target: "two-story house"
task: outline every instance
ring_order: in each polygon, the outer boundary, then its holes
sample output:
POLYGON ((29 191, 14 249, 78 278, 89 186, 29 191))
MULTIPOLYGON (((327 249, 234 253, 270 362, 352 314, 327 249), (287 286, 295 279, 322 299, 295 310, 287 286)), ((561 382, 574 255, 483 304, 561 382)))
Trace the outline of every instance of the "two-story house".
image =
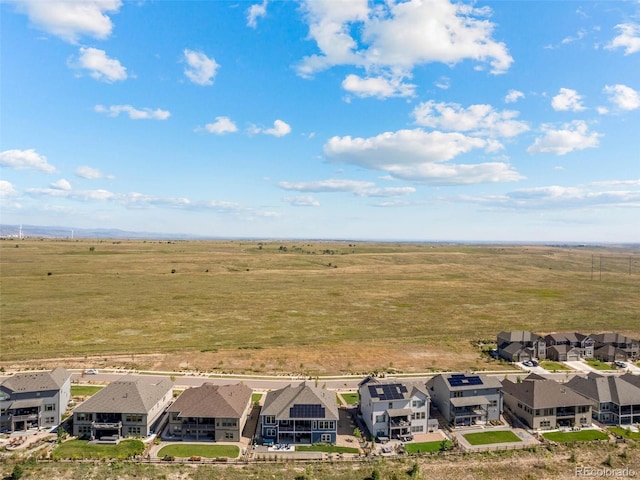
POLYGON ((595 343, 595 348, 599 358, 605 361, 612 361, 619 360, 624 361, 629 360, 634 360, 640 358, 640 341, 631 338, 621 334, 612 332, 608 332, 591 335, 595 343))
POLYGON ((512 362, 529 361, 535 358, 542 359, 546 359, 546 343, 543 337, 528 331, 514 331, 506 332, 502 331, 497 336, 497 350, 500 357, 512 362))
POLYGON ((149 435, 154 426, 171 402, 173 397, 172 382, 167 378, 160 379, 151 377, 137 376, 124 376, 105 387, 74 409, 73 416, 73 436, 86 437, 92 439, 103 439, 116 440, 123 437, 149 435))
POLYGON ((625 374, 620 376, 610 375, 600 375, 592 371, 586 377, 574 376, 566 385, 592 401, 593 418, 604 424, 613 425, 627 425, 640 423, 640 378, 631 374, 625 374))
POLYGON ((183 439, 193 439, 197 441, 210 439, 216 441, 236 442, 240 441, 245 424, 252 407, 251 401, 252 389, 243 384, 229 385, 215 385, 208 382, 199 387, 186 389, 167 410, 169 414, 169 434, 183 439))
POLYGON ((0 428, 10 431, 47 428, 55 427, 60 423, 71 398, 71 373, 63 368, 59 367, 51 371, 24 373, 19 373, 7 378, 0 383, 0 428))
POLYGON ((427 381, 428 392, 433 403, 443 415, 445 419, 455 427, 485 424, 492 421, 499 421, 503 406, 502 387, 500 381, 493 377, 479 374, 453 373, 443 373, 436 376, 427 381))
POLYGON ((436 419, 430 419, 430 405, 431 401, 425 384, 417 382, 405 382, 368 377, 359 384, 359 409, 365 424, 370 434, 376 437, 398 438, 402 439, 412 435, 437 430, 438 424, 436 419))
POLYGON ((335 443, 337 436, 337 428, 339 417, 338 407, 335 392, 310 386, 304 383, 297 386, 288 386, 267 393, 261 410, 259 430, 263 443, 307 444, 316 443, 335 443))
POLYGON ((584 396, 577 393, 566 385, 557 382, 537 375, 532 374, 519 383, 506 379, 502 381, 505 408, 533 429, 552 429, 563 427, 587 426, 591 425, 591 401, 584 396))
POLYGON ((569 332, 567 333, 555 333, 544 336, 547 348, 547 357, 552 360, 561 361, 567 361, 576 360, 580 358, 593 358, 595 342, 590 336, 575 332, 569 332))

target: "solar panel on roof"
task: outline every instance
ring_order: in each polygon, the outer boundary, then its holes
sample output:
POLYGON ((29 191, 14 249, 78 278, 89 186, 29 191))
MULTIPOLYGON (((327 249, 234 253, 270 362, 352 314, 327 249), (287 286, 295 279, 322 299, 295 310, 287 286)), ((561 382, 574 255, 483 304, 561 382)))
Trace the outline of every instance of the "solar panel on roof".
POLYGON ((290 409, 290 418, 325 418, 325 409, 322 405, 318 404, 294 404, 290 409))
POLYGON ((461 374, 456 374, 447 379, 451 387, 470 386, 483 385, 482 379, 478 376, 468 376, 461 374))
POLYGON ((404 397, 404 393, 407 393, 408 391, 407 387, 401 384, 385 384, 383 385, 369 386, 369 392, 372 398, 376 398, 382 401, 390 400, 403 399, 404 397))

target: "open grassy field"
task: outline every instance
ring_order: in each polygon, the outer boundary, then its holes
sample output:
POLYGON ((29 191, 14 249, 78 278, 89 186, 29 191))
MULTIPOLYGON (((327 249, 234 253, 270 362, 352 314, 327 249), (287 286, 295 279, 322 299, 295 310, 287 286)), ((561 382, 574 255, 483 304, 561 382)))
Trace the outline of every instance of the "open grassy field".
POLYGON ((0 241, 1 333, 0 363, 8 367, 30 361, 30 366, 49 366, 45 359, 70 366, 90 364, 94 367, 114 365, 137 368, 166 368, 240 372, 359 373, 380 370, 423 371, 439 369, 500 368, 498 363, 480 355, 471 340, 493 339, 500 330, 526 329, 540 333, 575 330, 586 332, 615 331, 640 338, 637 314, 640 309, 640 251, 627 249, 441 245, 391 243, 212 241, 134 241, 42 240, 0 241))
POLYGON ((183 444, 173 444, 163 447, 158 453, 159 457, 169 456, 187 458, 194 456, 208 458, 226 457, 231 458, 236 458, 240 453, 239 447, 234 445, 216 445, 194 444, 185 443, 183 444))

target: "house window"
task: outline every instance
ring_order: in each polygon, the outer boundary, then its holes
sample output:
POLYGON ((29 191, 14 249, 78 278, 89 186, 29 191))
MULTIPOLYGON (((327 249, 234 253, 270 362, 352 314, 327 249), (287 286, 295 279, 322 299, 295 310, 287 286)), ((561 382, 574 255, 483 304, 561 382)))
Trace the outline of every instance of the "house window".
POLYGON ((412 403, 412 407, 417 408, 423 407, 425 404, 426 403, 422 400, 418 399, 419 400, 413 400, 412 403))
POLYGON ((420 420, 425 419, 425 412, 414 412, 412 415, 412 420, 420 420))
POLYGON ((45 406, 44 410, 48 412, 55 411, 56 409, 56 405, 54 404, 45 404, 45 406))
POLYGON ((276 423, 275 418, 275 416, 264 416, 264 423, 267 424, 271 425, 276 423))
POLYGON ((234 435, 233 432, 225 432, 225 439, 229 439, 233 440, 234 439, 234 435))
POLYGON ((461 391, 456 391, 451 393, 453 393, 453 398, 461 398, 463 396, 463 392, 461 391))
POLYGON ((332 437, 331 434, 322 434, 321 437, 321 442, 324 443, 329 443, 332 441, 332 437))
POLYGON ((90 413, 77 413, 76 415, 76 419, 79 421, 91 421, 92 419, 92 414, 90 413))
POLYGON ((44 423, 47 424, 53 424, 55 422, 55 418, 53 417, 45 417, 44 419, 44 423))
POLYGON ((276 435, 276 429, 272 428, 267 428, 266 431, 265 436, 268 437, 275 437, 276 435))
POLYGON ((141 427, 129 427, 128 431, 130 436, 140 436, 141 434, 141 427))
POLYGON ((179 432, 177 433, 181 432, 182 429, 180 425, 174 425, 173 430, 175 432, 179 432))
POLYGON ((384 423, 385 421, 385 414, 381 414, 383 415, 377 415, 375 418, 375 423, 384 423))
POLYGON ((420 433, 424 431, 424 427, 421 425, 413 425, 415 426, 411 426, 411 432, 414 433, 420 433))
POLYGON ((496 407, 497 405, 497 400, 490 400, 489 406, 490 405, 492 407, 496 407))
POLYGON ((330 429, 334 429, 335 427, 334 421, 318 421, 318 429, 325 430, 330 429))
POLYGON ((125 421, 128 422, 142 422, 142 415, 127 414, 125 418, 125 421))
POLYGON ((540 422, 540 427, 543 428, 548 428, 552 425, 551 424, 549 420, 545 420, 540 422))
POLYGON ((236 427, 237 425, 237 421, 231 420, 223 420, 222 422, 222 426, 225 427, 236 427))

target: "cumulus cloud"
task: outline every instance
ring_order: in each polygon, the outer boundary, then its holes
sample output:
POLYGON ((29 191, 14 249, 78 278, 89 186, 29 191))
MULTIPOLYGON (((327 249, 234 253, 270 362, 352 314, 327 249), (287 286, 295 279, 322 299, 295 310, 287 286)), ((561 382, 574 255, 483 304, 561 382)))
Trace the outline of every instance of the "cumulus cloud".
POLYGON ((262 4, 254 4, 250 6, 247 10, 247 26, 255 29, 257 26, 257 22, 258 18, 263 18, 266 16, 267 0, 263 0, 262 4))
POLYGON ((376 97, 380 98, 395 97, 405 97, 414 96, 416 85, 404 83, 402 77, 390 78, 382 76, 369 77, 363 78, 354 74, 350 74, 342 81, 342 88, 347 91, 361 98, 368 97, 376 97))
POLYGON ((491 13, 488 7, 478 8, 445 0, 424 2, 417 0, 370 5, 366 0, 308 0, 303 3, 306 20, 309 26, 309 37, 315 41, 320 53, 304 57, 297 67, 298 75, 309 77, 322 70, 340 65, 349 65, 363 68, 369 75, 364 79, 351 78, 342 85, 366 92, 375 92, 375 96, 382 97, 384 92, 390 92, 394 96, 398 96, 399 89, 389 89, 389 85, 382 87, 379 78, 393 78, 398 85, 404 85, 403 78, 409 78, 414 66, 435 62, 453 65, 466 59, 489 65, 492 73, 497 74, 506 72, 513 61, 504 43, 498 42, 492 38, 494 25, 488 19, 491 13), (378 79, 365 83, 361 80, 378 79), (351 32, 360 32, 357 37, 351 32))
POLYGON ((285 136, 292 131, 291 126, 282 120, 279 119, 275 120, 272 128, 266 128, 266 129, 253 125, 248 130, 250 134, 258 134, 260 133, 277 137, 285 136))
POLYGON ((608 100, 622 110, 634 110, 640 108, 640 94, 635 90, 625 85, 618 84, 616 85, 606 85, 603 91, 610 96, 608 100))
POLYGON ((278 186, 285 190, 291 190, 303 192, 324 193, 351 193, 357 196, 364 197, 395 197, 407 195, 415 192, 415 187, 375 187, 374 182, 365 181, 338 179, 331 179, 327 180, 306 182, 279 182, 278 186))
POLYGON ((524 122, 516 120, 519 112, 510 110, 496 111, 491 105, 481 104, 472 105, 467 108, 455 103, 438 103, 434 101, 428 101, 420 104, 414 109, 412 113, 418 125, 450 131, 468 132, 475 135, 495 137, 513 137, 529 130, 529 126, 524 122))
POLYGON ((324 146, 324 154, 333 161, 351 164, 374 170, 386 171, 391 177, 422 183, 437 184, 463 184, 512 181, 524 178, 504 162, 491 162, 465 165, 461 164, 443 163, 476 149, 493 149, 496 143, 480 138, 467 136, 458 132, 443 133, 438 131, 426 132, 421 129, 386 132, 370 138, 332 137, 324 146))
POLYGON ((558 94, 552 98, 552 106, 555 111, 579 111, 586 110, 582 103, 582 96, 580 95, 574 89, 561 88, 558 94))
POLYGON ((17 192, 14 187, 13 184, 8 181, 2 180, 0 180, 0 198, 6 198, 13 197, 17 195, 17 192))
POLYGON ((78 58, 68 63, 72 68, 88 70, 91 77, 97 80, 108 83, 112 83, 116 81, 124 81, 127 77, 126 68, 120 64, 118 60, 109 58, 104 50, 93 48, 89 48, 81 47, 79 50, 80 54, 78 58))
POLYGON ((0 165, 18 170, 32 169, 39 170, 46 173, 55 173, 56 169, 54 166, 48 163, 46 156, 39 154, 33 149, 21 150, 13 149, 0 152, 0 165))
POLYGON ((204 86, 212 85, 219 66, 216 62, 215 59, 207 57, 204 53, 186 49, 183 51, 184 61, 186 62, 187 66, 184 71, 185 74, 193 83, 204 86))
POLYGON ((51 184, 51 188, 56 189, 68 191, 72 189, 70 182, 65 179, 61 179, 51 184))
POLYGON ((225 116, 217 116, 215 122, 211 123, 205 125, 204 130, 210 133, 221 135, 228 133, 234 133, 238 131, 236 124, 229 118, 225 116))
POLYGON ((103 40, 109 37, 114 27, 109 14, 117 13, 123 3, 119 0, 91 0, 73 1, 65 0, 61 1, 57 0, 36 1, 30 0, 13 0, 19 10, 27 15, 30 21, 36 28, 52 34, 70 43, 77 43, 79 38, 84 35, 103 40))
POLYGON ((623 47, 625 56, 635 53, 640 52, 640 25, 633 23, 624 23, 616 25, 615 29, 621 33, 604 47, 611 50, 623 47))
POLYGON ((560 155, 564 155, 575 150, 580 150, 588 148, 596 148, 599 144, 599 140, 602 135, 596 132, 590 132, 587 124, 583 121, 573 121, 559 129, 555 129, 550 125, 547 124, 542 126, 543 136, 535 139, 534 143, 527 150, 528 154, 549 153, 560 155))
POLYGON ((86 179, 101 179, 105 178, 110 179, 116 178, 113 175, 105 174, 98 169, 93 168, 88 166, 79 166, 75 171, 76 176, 86 179))
POLYGON ((504 99, 505 103, 514 103, 518 101, 520 99, 525 97, 524 93, 518 90, 510 89, 504 99))
POLYGON ((297 196, 295 197, 288 197, 282 198, 283 202, 288 203, 292 206, 310 206, 315 207, 320 206, 320 202, 311 196, 297 196))
POLYGON ((137 120, 143 119, 164 120, 168 119, 170 116, 170 112, 165 110, 158 109, 154 110, 149 108, 137 109, 130 105, 112 105, 108 107, 101 105, 95 105, 94 110, 99 113, 103 113, 111 117, 118 117, 122 113, 126 113, 130 119, 137 120))

